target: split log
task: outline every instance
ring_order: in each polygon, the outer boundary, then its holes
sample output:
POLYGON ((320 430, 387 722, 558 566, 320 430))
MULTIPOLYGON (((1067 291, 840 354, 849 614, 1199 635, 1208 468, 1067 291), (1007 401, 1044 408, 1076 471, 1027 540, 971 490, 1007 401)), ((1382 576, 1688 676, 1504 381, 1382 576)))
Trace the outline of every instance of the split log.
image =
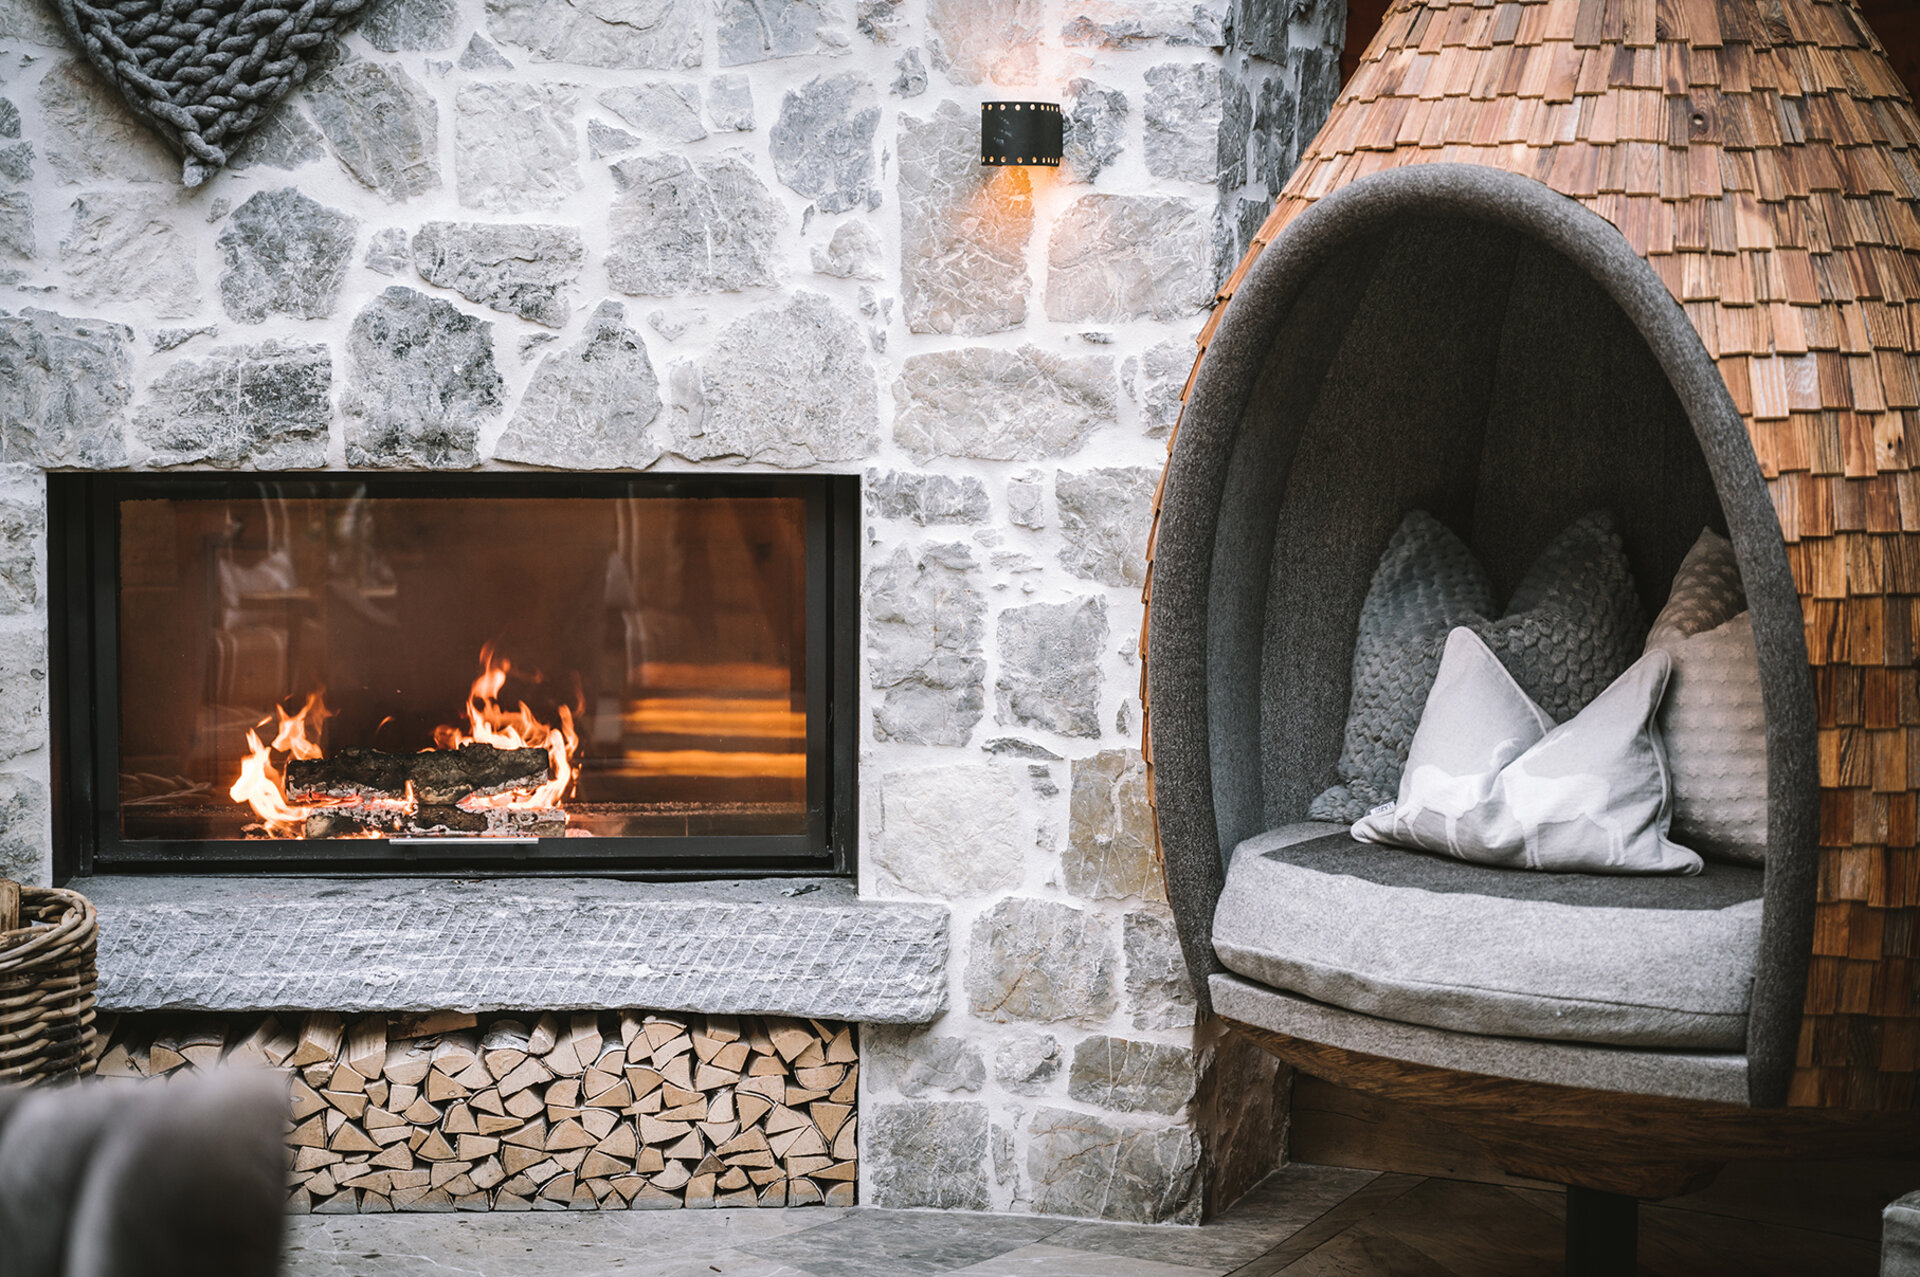
POLYGON ((431 750, 403 756, 359 747, 346 747, 322 759, 290 761, 285 782, 289 796, 296 802, 328 798, 404 798, 409 786, 422 805, 452 805, 466 797, 535 788, 550 778, 550 757, 545 749, 531 748, 504 750, 485 744, 472 744, 456 750, 431 750))

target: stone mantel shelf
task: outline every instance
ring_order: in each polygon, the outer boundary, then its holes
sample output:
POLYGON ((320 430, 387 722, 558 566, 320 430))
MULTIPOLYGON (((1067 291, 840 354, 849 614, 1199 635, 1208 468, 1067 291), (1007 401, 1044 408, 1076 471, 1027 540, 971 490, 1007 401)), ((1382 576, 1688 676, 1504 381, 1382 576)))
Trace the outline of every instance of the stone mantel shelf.
POLYGON ((925 1023, 945 1010, 949 914, 942 904, 861 899, 846 879, 790 879, 693 883, 626 882, 602 879, 333 879, 306 877, 82 877, 67 885, 93 899, 100 917, 98 1005, 106 1012, 328 1009, 344 1013, 415 1010, 642 1009, 796 1015, 866 1022, 925 1023))

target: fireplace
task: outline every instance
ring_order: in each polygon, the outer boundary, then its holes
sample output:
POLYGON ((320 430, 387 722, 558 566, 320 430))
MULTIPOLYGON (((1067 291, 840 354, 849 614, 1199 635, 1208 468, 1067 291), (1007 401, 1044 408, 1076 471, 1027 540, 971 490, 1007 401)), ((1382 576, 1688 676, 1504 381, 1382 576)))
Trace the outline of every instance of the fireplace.
POLYGON ((49 476, 54 645, 57 815, 76 870, 604 871, 652 875, 846 871, 853 847, 855 647, 837 638, 855 614, 857 482, 847 477, 205 475, 49 476))

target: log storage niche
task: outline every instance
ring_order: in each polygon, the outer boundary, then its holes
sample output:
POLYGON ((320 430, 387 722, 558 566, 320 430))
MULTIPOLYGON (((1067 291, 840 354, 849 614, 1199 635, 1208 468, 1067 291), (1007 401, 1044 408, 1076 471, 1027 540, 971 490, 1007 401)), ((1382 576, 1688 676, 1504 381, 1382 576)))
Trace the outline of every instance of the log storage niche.
POLYGON ((315 1012, 243 1016, 126 1015, 118 1020, 96 1072, 103 1076, 157 1079, 218 1065, 266 1066, 291 1073, 290 1208, 297 1213, 853 1205, 856 1197, 858 1052, 851 1024, 773 1017, 645 1013, 385 1014, 351 1018, 315 1012))

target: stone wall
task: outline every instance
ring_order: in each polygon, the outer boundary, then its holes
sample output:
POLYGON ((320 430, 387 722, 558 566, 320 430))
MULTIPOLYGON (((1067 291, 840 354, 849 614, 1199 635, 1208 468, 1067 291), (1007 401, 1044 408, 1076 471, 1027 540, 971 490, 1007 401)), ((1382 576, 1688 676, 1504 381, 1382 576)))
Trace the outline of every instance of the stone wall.
POLYGON ((1205 307, 1332 97, 1344 10, 1338 0, 662 0, 588 8, 560 0, 386 0, 222 174, 199 189, 70 54, 42 0, 0 0, 0 652, 0 871, 40 879, 48 868, 42 470, 50 467, 815 468, 863 473, 867 489, 862 892, 945 902, 954 910, 949 1013, 924 1030, 872 1029, 866 1042, 863 1200, 1188 1221, 1272 1163, 1281 1078, 1197 1030, 1152 851, 1140 756, 1135 641, 1150 496, 1205 307), (1009 95, 1058 99, 1068 111, 1067 161, 1059 171, 979 168, 976 103, 1009 95))

